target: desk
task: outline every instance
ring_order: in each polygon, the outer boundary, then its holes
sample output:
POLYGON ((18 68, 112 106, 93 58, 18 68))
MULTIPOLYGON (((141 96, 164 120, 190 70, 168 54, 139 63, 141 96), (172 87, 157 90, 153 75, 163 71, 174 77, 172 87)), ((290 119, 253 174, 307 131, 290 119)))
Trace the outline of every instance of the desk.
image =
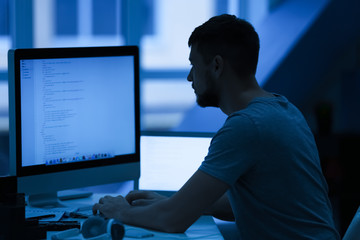
MULTIPOLYGON (((222 240, 223 238, 216 224, 211 216, 202 216, 191 226, 188 229, 185 233, 177 234, 172 234, 155 231, 149 230, 145 230, 154 234, 154 237, 143 238, 146 239, 203 239, 207 239, 222 240)), ((100 197, 104 196, 104 194, 95 194, 89 198, 84 199, 80 199, 65 201, 63 203, 70 207, 92 204, 98 202, 100 197)), ((51 240, 51 236, 55 233, 50 231, 47 235, 47 239, 51 240)), ((135 228, 137 227, 129 226, 125 225, 125 231, 131 228, 135 228)), ((133 240, 136 238, 129 238, 125 237, 124 240, 133 240)), ((78 239, 83 239, 81 235, 80 235, 75 238, 78 239)), ((111 193, 107 195, 112 195, 111 193)))

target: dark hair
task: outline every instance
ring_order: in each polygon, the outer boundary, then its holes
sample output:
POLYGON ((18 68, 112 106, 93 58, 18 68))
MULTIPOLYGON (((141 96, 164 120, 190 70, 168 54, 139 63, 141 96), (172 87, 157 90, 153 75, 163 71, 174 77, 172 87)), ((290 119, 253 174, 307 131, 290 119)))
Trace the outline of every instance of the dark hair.
POLYGON ((248 22, 233 15, 225 14, 213 17, 203 24, 194 29, 190 37, 188 43, 189 47, 196 44, 199 52, 202 56, 205 62, 208 63, 218 54, 228 61, 235 71, 240 76, 247 76, 256 73, 260 45, 259 42, 259 38, 253 26, 248 22))

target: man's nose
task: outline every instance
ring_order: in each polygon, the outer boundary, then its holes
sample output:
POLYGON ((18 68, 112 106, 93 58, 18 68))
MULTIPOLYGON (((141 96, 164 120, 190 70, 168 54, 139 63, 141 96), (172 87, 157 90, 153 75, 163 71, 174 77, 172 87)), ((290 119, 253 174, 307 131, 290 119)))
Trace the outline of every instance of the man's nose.
POLYGON ((193 70, 192 67, 187 77, 187 79, 190 83, 191 82, 193 81, 192 76, 192 72, 193 70))

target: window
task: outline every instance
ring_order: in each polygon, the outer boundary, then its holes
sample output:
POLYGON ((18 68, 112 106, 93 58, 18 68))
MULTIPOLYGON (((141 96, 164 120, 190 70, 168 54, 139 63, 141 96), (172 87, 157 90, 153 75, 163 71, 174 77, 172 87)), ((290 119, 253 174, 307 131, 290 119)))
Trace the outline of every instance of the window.
MULTIPOLYGON (((9 0, 0 0, 0 133, 8 130, 9 125, 8 122, 8 86, 6 81, 7 77, 7 52, 11 45, 10 33, 9 26, 9 0)), ((1 156, 1 151, 0 154, 1 156)))
POLYGON ((0 0, 0 72, 5 72, 7 68, 7 52, 10 47, 10 41, 9 20, 9 0, 0 0))
MULTIPOLYGON (((261 22, 268 12, 285 0, 149 0, 12 0, 16 3, 14 14, 21 15, 21 19, 26 18, 33 18, 24 20, 26 26, 16 30, 22 32, 30 31, 25 37, 21 37, 21 44, 18 44, 19 39, 11 40, 16 45, 35 47, 107 46, 122 45, 136 45, 140 46, 142 100, 141 104, 142 120, 142 130, 151 130, 174 131, 181 125, 189 114, 197 106, 195 97, 190 85, 186 80, 190 68, 188 60, 189 49, 187 45, 188 38, 194 28, 206 21, 212 16, 224 13, 230 13, 249 20, 255 25, 261 22), (30 10, 22 6, 25 4, 29 4, 30 10), (28 11, 27 15, 23 16, 21 11, 28 11)), ((0 0, 0 77, 2 69, 6 70, 6 55, 11 43, 9 35, 9 0, 0 0)), ((5 80, 7 71, 2 72, 5 80)))
POLYGON ((189 67, 188 57, 189 51, 187 44, 187 40, 194 28, 204 22, 215 13, 215 1, 203 0, 199 0, 195 1, 191 0, 175 0, 170 1, 166 0, 155 0, 154 11, 154 31, 152 34, 143 36, 140 43, 143 52, 142 59, 142 65, 144 69, 182 69, 187 70, 189 67))
POLYGON ((124 45, 124 40, 121 34, 121 0, 33 0, 34 16, 34 47, 61 47, 84 46, 105 46, 124 45))

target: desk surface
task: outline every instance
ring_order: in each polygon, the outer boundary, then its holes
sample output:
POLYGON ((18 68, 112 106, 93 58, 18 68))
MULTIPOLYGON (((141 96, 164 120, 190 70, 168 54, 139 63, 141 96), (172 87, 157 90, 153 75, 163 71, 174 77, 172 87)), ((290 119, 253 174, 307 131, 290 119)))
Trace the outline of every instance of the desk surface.
MULTIPOLYGON (((202 216, 191 226, 188 229, 185 233, 177 234, 172 234, 155 231, 143 229, 131 226, 125 225, 125 231, 132 229, 136 229, 149 232, 153 234, 153 237, 142 238, 145 239, 210 239, 214 239, 219 240, 223 239, 223 238, 216 224, 211 216, 202 216)), ((100 197, 104 196, 104 194, 95 194, 89 198, 64 201, 63 203, 70 207, 74 207, 84 205, 89 205, 97 202, 100 197)), ((47 239, 51 240, 51 236, 55 233, 51 232, 50 231, 47 235, 47 239)), ((135 238, 124 237, 125 240, 134 240, 135 238)), ((83 239, 81 235, 79 235, 74 238, 79 239, 83 239)))

